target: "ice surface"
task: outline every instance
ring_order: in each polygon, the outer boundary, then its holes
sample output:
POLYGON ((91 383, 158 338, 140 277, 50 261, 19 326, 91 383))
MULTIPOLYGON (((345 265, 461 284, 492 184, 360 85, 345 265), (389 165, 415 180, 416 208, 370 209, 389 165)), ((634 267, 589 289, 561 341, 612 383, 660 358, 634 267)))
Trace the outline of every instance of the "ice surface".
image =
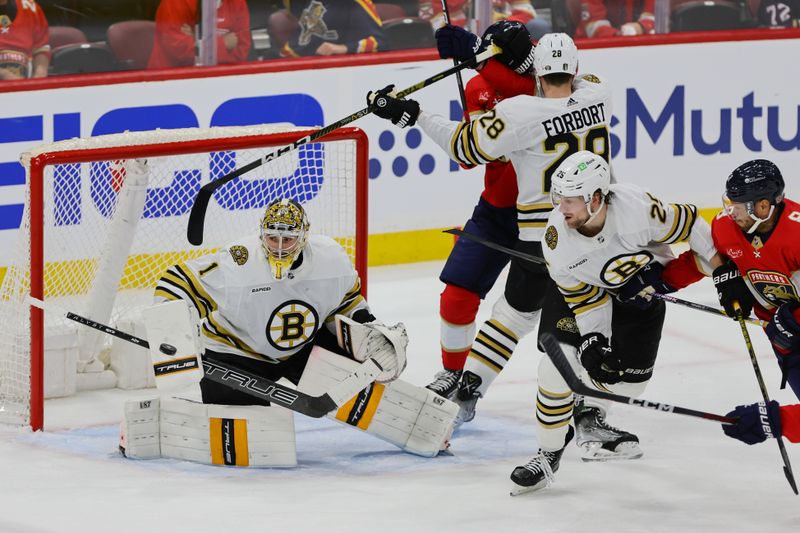
MULTIPOLYGON (((425 459, 402 453, 390 445, 327 420, 296 418, 299 468, 293 469, 237 469, 199 465, 170 460, 132 461, 117 455, 117 431, 123 399, 146 396, 152 392, 99 391, 47 402, 45 417, 46 431, 37 434, 0 427, 0 533, 95 532, 312 532, 376 530, 382 532, 577 532, 584 533, 669 532, 788 532, 800 529, 800 499, 791 492, 783 476, 777 445, 772 441, 751 447, 723 436, 718 423, 617 404, 609 415, 609 422, 638 434, 645 454, 641 460, 592 464, 580 462, 578 449, 570 444, 551 488, 513 498, 508 495, 512 468, 527 461, 536 451, 534 408, 538 354, 532 337, 521 342, 514 357, 478 406, 476 419, 454 435, 451 455, 425 459)), ((655 373, 644 398, 723 414, 738 404, 759 401, 759 390, 736 322, 670 304, 655 373)), ((438 331, 439 262, 370 269, 369 297, 374 313, 386 322, 405 321, 411 339, 405 380, 423 386, 440 367, 438 331)), ((796 402, 790 390, 779 391, 779 373, 769 345, 756 327, 750 329, 769 392, 783 403, 796 402)), ((679 293, 678 297, 715 305, 713 286, 705 281, 679 293)), ((789 454, 800 474, 799 446, 786 442, 789 454)), ((484 319, 499 291, 494 290, 478 318, 484 319)))

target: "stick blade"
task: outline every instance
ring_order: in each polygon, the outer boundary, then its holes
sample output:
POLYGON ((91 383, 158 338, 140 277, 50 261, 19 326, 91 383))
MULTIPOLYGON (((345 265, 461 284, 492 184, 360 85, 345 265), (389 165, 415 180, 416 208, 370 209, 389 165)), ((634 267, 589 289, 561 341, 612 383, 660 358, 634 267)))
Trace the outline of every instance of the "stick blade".
POLYGON ((198 246, 203 243, 204 222, 207 209, 214 189, 207 190, 208 184, 201 188, 191 209, 187 229, 187 239, 193 245, 198 246))

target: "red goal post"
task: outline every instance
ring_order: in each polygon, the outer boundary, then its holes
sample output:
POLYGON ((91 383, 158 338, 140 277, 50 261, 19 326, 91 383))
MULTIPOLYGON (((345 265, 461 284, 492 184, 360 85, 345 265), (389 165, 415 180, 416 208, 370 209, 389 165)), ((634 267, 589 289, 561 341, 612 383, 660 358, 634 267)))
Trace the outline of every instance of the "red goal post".
POLYGON ((0 421, 40 428, 44 427, 45 352, 50 331, 79 335, 78 368, 91 367, 101 360, 105 336, 75 330, 61 317, 27 305, 27 295, 109 325, 150 302, 153 285, 166 266, 210 252, 256 229, 266 203, 277 197, 289 196, 299 201, 307 209, 312 231, 336 238, 349 253, 367 291, 367 204, 368 140, 359 128, 342 128, 309 145, 305 145, 218 189, 208 209, 203 247, 192 247, 186 239, 186 227, 192 202, 200 186, 254 160, 268 150, 287 145, 314 130, 277 126, 253 126, 133 132, 63 141, 47 145, 21 156, 28 175, 25 208, 17 245, 0 287, 0 318, 7 327, 0 335, 0 421), (149 170, 144 183, 128 183, 127 161, 147 159, 149 170))

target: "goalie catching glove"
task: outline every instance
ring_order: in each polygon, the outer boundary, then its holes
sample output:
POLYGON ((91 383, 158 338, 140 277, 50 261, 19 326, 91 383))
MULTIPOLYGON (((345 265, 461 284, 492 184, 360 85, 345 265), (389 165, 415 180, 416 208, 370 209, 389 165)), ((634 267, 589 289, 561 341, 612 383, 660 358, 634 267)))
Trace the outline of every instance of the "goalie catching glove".
POLYGON ((419 103, 413 100, 399 99, 393 96, 394 85, 393 84, 375 92, 370 91, 367 96, 367 104, 372 107, 373 113, 377 116, 384 119, 389 120, 394 124, 402 128, 414 125, 420 112, 420 108, 419 103))
POLYGON ((406 366, 406 350, 408 339, 405 327, 402 323, 389 327, 377 321, 362 324, 352 319, 342 315, 336 315, 335 320, 338 345, 357 361, 362 362, 370 358, 377 362, 383 371, 375 380, 380 383, 388 383, 398 378, 406 366))

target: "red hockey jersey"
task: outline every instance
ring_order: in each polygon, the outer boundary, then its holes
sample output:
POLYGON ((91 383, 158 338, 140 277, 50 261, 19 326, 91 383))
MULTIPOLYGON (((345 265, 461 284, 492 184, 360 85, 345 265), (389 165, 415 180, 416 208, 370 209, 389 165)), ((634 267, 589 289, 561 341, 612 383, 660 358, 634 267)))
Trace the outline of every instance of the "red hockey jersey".
POLYGON ((7 16, 0 17, 0 68, 7 69, 24 78, 29 76, 29 65, 32 57, 39 53, 49 53, 50 49, 48 42, 49 38, 49 30, 46 18, 41 8, 32 0, 9 0, 16 3, 16 16, 12 22, 7 16))
POLYGON ((793 299, 800 301, 798 296, 800 288, 800 204, 787 199, 784 202, 784 208, 775 227, 765 243, 757 236, 751 243, 734 221, 723 212, 712 223, 712 234, 715 246, 721 255, 726 256, 736 264, 756 300, 755 313, 761 320, 769 320, 781 304, 793 299))
POLYGON ((796 404, 794 405, 782 406, 780 411, 783 436, 793 443, 800 443, 800 404, 796 404))

